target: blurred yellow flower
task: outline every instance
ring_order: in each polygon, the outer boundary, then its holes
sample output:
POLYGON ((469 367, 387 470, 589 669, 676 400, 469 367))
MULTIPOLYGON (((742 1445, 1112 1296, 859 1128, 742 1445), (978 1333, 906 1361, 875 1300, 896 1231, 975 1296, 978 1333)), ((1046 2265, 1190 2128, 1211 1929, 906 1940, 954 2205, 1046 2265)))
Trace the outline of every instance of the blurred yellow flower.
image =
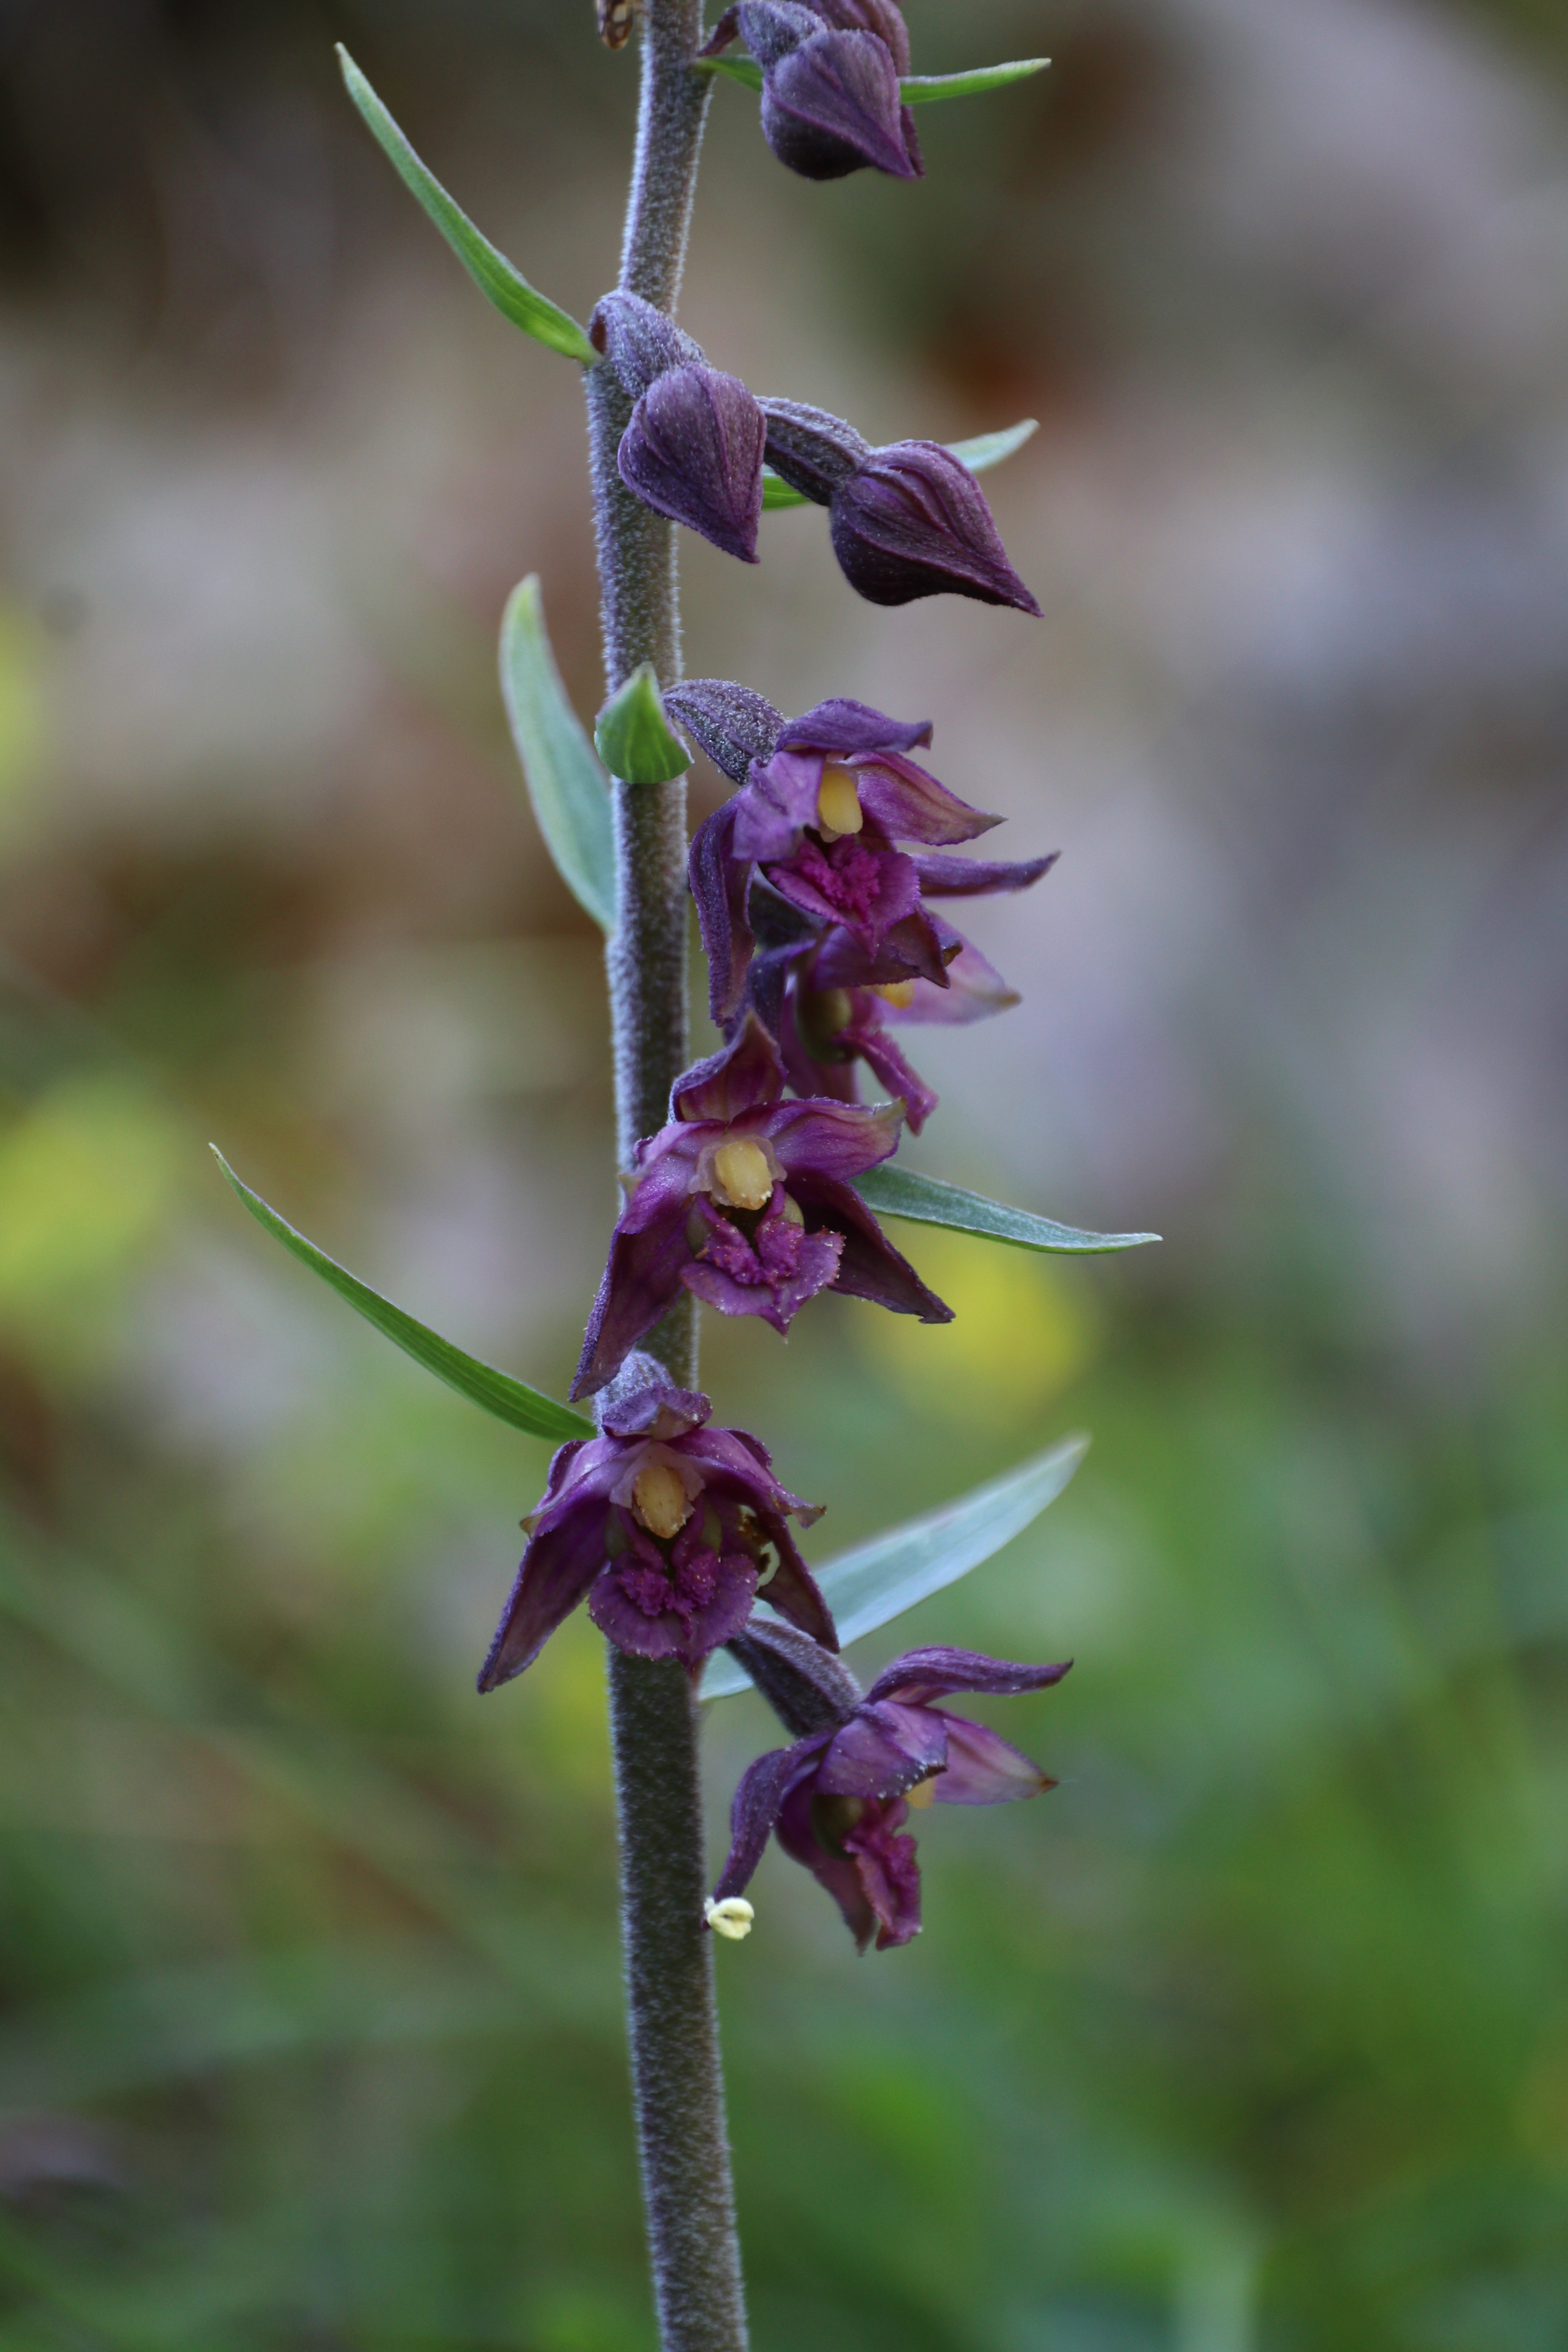
POLYGON ((909 1255, 921 1276, 955 1310, 955 1321, 946 1326, 924 1327, 906 1318, 868 1314, 858 1322, 860 1342, 867 1355, 898 1390, 937 1418, 1022 1423, 1058 1396, 1091 1360, 1099 1339, 1094 1305, 1080 1269, 1060 1269, 1040 1255, 939 1228, 905 1224, 893 1226, 890 1237, 909 1255))
POLYGON ((0 1133, 0 1321, 41 1339, 62 1315, 69 1323, 80 1310, 107 1303, 163 1221, 175 1194, 184 1137, 176 1120, 131 1083, 113 1076, 76 1076, 57 1083, 0 1133))

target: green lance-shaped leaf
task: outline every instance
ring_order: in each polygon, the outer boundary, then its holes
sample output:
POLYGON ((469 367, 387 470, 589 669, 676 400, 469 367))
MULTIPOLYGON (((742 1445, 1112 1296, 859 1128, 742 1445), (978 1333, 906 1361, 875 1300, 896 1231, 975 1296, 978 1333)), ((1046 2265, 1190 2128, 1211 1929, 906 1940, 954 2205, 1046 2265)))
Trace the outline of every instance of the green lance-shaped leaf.
POLYGON ((487 298, 512 323, 553 350, 589 366, 598 359, 584 328, 565 311, 534 289, 483 236, 429 171, 345 48, 340 43, 338 54, 345 84, 357 110, 392 164, 487 298))
POLYGON ((513 592, 503 613, 500 647, 500 686, 537 824, 559 873, 584 908, 607 934, 615 928, 615 852, 608 785, 595 751, 565 694, 547 636, 538 575, 529 574, 513 592))
POLYGON ((887 1163, 856 1181, 856 1188, 869 1207, 879 1214, 942 1226, 1035 1251, 1072 1254, 1107 1253, 1160 1241, 1161 1235, 1148 1232, 1110 1234, 1080 1230, 995 1202, 959 1187, 887 1163))
POLYGON ((651 785, 672 781, 690 767, 690 756, 666 723, 656 675, 650 664, 644 663, 636 669, 605 707, 596 721, 595 741, 599 757, 613 776, 630 784, 651 785))
MULTIPOLYGON (((913 105, 983 93, 1026 79, 1047 68, 1052 60, 1043 58, 1016 61, 942 76, 914 76, 902 79, 900 90, 905 102, 913 105)), ((725 76, 756 93, 763 88, 763 68, 751 58, 726 55, 696 61, 700 68, 725 76)))
POLYGON ((496 1418, 527 1433, 556 1441, 594 1436, 595 1424, 580 1413, 466 1353, 363 1284, 291 1227, 235 1174, 215 1145, 214 1152, 227 1181, 256 1220, 304 1265, 321 1278, 369 1322, 424 1368, 496 1418))
MULTIPOLYGON (((1037 420, 1030 418, 1021 421, 1011 427, 943 446, 973 473, 983 472, 1005 460, 1024 446, 1037 429, 1037 420)), ((764 467, 763 510, 771 511, 808 503, 803 495, 764 467)))
MULTIPOLYGON (((989 1559, 1062 1493, 1087 1452, 1089 1438, 1076 1435, 948 1505, 855 1548, 814 1570, 846 1645, 873 1632, 989 1559)), ((708 1665, 700 1692, 704 1699, 731 1695, 749 1685, 742 1669, 728 1656, 716 1656, 708 1665)))

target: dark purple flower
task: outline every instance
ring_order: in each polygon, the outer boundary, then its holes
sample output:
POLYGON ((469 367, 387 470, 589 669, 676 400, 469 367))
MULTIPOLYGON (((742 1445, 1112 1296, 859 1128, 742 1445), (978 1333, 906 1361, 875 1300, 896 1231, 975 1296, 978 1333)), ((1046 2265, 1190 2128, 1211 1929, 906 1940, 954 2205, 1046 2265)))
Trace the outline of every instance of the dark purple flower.
MULTIPOLYGON (((771 757, 752 761, 746 785, 700 828, 691 848, 690 878, 708 959, 712 1014, 721 1024, 733 1021, 742 1003, 757 940, 750 898, 758 877, 812 927, 841 930, 844 954, 858 965, 852 982, 835 976, 820 986, 894 984, 919 977, 940 990, 965 942, 927 906, 928 897, 1027 887, 1051 861, 976 862, 940 855, 944 845, 971 839, 1001 821, 965 803, 907 755, 931 740, 929 723, 900 723, 858 702, 838 698, 783 724, 771 757)), ((677 698, 669 707, 704 741, 687 708, 677 698)))
POLYGON ((833 548, 847 580, 867 600, 887 607, 945 591, 1039 615, 1040 607, 1008 561, 986 500, 972 471, 937 442, 910 439, 874 449, 842 420, 800 403, 763 399, 767 463, 793 488, 828 509, 833 548))
POLYGON ((759 1757, 742 1778, 731 1808, 731 1849, 712 1901, 721 1905, 742 1894, 773 1831, 786 1853, 808 1868, 837 1900, 860 1950, 902 1946, 921 1931, 920 1885, 914 1838, 901 1833, 910 1810, 932 1803, 984 1805, 1031 1797, 1055 1783, 992 1730, 935 1704, 956 1691, 1012 1695, 1059 1682, 1071 1664, 1020 1665, 952 1648, 913 1650, 891 1664, 862 1696, 847 1669, 789 1628, 755 1621, 730 1645, 790 1727, 805 1732, 792 1747, 759 1757))
POLYGON ((605 298, 595 311, 589 331, 636 404, 617 449, 617 467, 626 487, 652 509, 694 530, 728 553, 754 563, 762 499, 763 453, 765 429, 759 405, 741 380, 709 366, 700 348, 654 307, 636 296, 617 292, 605 298))
POLYGON ((717 54, 740 32, 763 69, 762 126, 775 158, 798 173, 815 180, 832 180, 868 166, 905 179, 920 176, 923 169, 911 110, 902 101, 899 76, 908 68, 908 39, 901 17, 889 0, 741 0, 723 13, 703 53, 717 54))
POLYGON ((672 1089, 670 1124, 637 1148, 630 1194, 617 1223, 572 1394, 579 1399, 601 1389, 684 1289, 729 1315, 758 1314, 783 1333, 806 1299, 827 1287, 937 1323, 952 1316, 891 1245, 852 1187, 853 1179, 893 1154, 903 1117, 901 1105, 862 1109, 832 1100, 784 1101, 784 1073, 773 1040, 753 1015, 722 1052, 694 1066, 672 1089))
POLYGON ((820 1514, 780 1486, 763 1444, 744 1432, 706 1427, 711 1407, 706 1395, 675 1389, 658 1365, 644 1357, 604 1415, 601 1437, 565 1444, 552 1460, 544 1497, 525 1523, 530 1538, 515 1585, 478 1683, 486 1693, 521 1672, 586 1593, 593 1620, 622 1650, 649 1658, 677 1657, 691 1670, 742 1629, 761 1588, 772 1606, 822 1643, 837 1646, 831 1616, 787 1529, 786 1513, 807 1525, 820 1514))

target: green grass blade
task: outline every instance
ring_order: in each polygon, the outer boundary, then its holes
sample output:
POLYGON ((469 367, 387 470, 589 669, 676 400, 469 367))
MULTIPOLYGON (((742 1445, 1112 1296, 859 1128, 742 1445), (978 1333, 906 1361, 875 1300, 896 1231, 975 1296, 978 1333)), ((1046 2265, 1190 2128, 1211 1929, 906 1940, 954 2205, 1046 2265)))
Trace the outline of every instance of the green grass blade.
POLYGON ((893 1165, 883 1165, 857 1181, 856 1189, 877 1214, 938 1225, 1035 1251, 1072 1254, 1106 1254, 1161 1240, 1156 1233, 1103 1234, 1072 1228, 988 1199, 966 1190, 893 1165))
MULTIPOLYGON (((983 472, 1001 462, 1025 445, 1037 429, 1037 421, 1030 417, 1010 427, 944 446, 973 473, 983 472)), ((763 510, 771 511, 808 503, 802 494, 764 467, 763 510)))
POLYGON ((589 366, 598 358, 583 327, 560 307, 537 291, 483 236, 429 171, 345 48, 340 43, 337 53, 347 89, 362 118, 404 182, 489 300, 512 323, 553 350, 589 366))
POLYGON ((557 1441, 595 1435, 595 1424, 570 1408, 462 1351, 356 1278, 285 1222, 258 1195, 243 1183, 214 1146, 214 1152, 228 1183, 258 1223, 367 1320, 416 1362, 492 1416, 527 1433, 557 1441))
MULTIPOLYGON (((1088 1450, 1088 1437, 1074 1436, 952 1502, 857 1547, 813 1571, 835 1617, 841 1642, 847 1644, 870 1633, 992 1558, 1063 1492, 1088 1450)), ((726 1654, 710 1660, 700 1691, 703 1699, 731 1695, 748 1686, 749 1677, 726 1654)))
POLYGON ((564 691, 547 635, 538 575, 531 574, 513 591, 503 614, 500 646, 500 685, 536 821, 558 871, 581 905, 607 934, 615 928, 615 853, 608 785, 599 761, 564 691))

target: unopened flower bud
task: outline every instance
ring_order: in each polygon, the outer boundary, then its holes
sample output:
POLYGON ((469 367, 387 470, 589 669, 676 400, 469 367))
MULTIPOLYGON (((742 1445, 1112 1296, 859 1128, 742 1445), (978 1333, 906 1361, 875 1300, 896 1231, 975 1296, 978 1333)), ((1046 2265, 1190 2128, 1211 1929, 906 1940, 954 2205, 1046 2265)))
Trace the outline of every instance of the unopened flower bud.
POLYGON ((764 424, 756 402, 740 379, 693 362, 658 374, 637 401, 618 450, 617 466, 625 485, 653 509, 697 532, 726 552, 754 563, 762 504, 764 424))
POLYGON ((764 136, 778 160, 805 177, 828 181, 868 166, 904 179, 920 176, 922 169, 911 116, 902 101, 898 66, 887 42, 875 30, 824 23, 822 13, 791 0, 742 0, 735 15, 742 33, 763 69, 762 121, 764 136))
POLYGON ((984 497, 969 468, 937 443, 910 440, 875 450, 832 494, 829 503, 830 535, 841 570, 856 591, 874 604, 889 606, 947 591, 1038 615, 1040 607, 1009 562, 984 497))

